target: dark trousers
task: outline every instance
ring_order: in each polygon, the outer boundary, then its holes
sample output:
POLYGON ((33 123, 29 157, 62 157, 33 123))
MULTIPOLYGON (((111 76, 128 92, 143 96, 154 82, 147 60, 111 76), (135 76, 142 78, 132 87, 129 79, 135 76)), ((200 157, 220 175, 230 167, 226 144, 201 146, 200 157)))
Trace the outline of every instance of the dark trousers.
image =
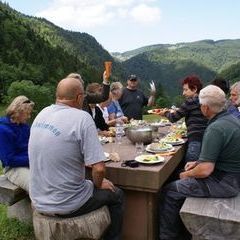
POLYGON ((162 190, 160 194, 159 204, 159 240, 181 240, 190 239, 190 234, 186 235, 186 230, 182 222, 180 217, 179 212, 187 196, 188 197, 201 197, 226 198, 233 197, 237 195, 239 191, 240 181, 240 174, 232 174, 220 171, 216 171, 207 178, 200 179, 190 178, 177 180, 165 186, 162 190))
POLYGON ((111 218, 111 224, 108 229, 105 235, 104 236, 104 240, 117 240, 121 239, 121 231, 123 218, 124 200, 124 194, 122 190, 118 188, 115 187, 115 192, 109 191, 111 190, 99 189, 95 188, 93 194, 93 195, 83 206, 76 211, 70 214, 67 214, 60 217, 73 217, 82 215, 88 213, 97 209, 105 205, 107 205, 108 206, 111 218))

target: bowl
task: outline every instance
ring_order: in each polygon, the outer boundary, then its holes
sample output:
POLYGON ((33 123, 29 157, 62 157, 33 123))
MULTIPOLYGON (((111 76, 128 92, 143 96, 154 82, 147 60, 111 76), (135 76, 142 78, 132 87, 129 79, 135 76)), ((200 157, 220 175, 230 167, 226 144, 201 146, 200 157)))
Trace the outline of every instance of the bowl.
POLYGON ((151 143, 153 138, 152 133, 153 132, 151 127, 129 127, 126 131, 126 135, 129 140, 133 143, 139 142, 143 142, 145 144, 149 144, 151 143))

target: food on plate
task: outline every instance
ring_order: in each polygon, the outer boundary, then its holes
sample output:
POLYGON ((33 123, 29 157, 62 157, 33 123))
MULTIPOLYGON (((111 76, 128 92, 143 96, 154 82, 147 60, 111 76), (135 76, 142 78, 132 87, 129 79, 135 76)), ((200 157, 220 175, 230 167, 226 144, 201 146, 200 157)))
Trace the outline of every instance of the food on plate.
POLYGON ((143 161, 147 162, 152 161, 158 161, 158 156, 154 155, 143 155, 141 156, 142 160, 143 161))
POLYGON ((160 140, 167 143, 175 143, 184 142, 184 140, 183 139, 178 137, 174 135, 171 135, 167 136, 164 138, 160 140))
POLYGON ((110 142, 110 143, 113 142, 113 138, 112 137, 98 136, 100 142, 103 144, 110 142))
POLYGON ((149 164, 159 163, 164 162, 165 159, 161 156, 157 155, 148 155, 150 154, 146 155, 145 154, 143 155, 137 156, 135 159, 137 162, 149 164))
POLYGON ((164 142, 160 142, 158 143, 153 143, 149 145, 149 149, 153 151, 160 151, 169 150, 173 148, 174 147, 170 144, 164 142))
POLYGON ((109 132, 111 137, 114 137, 116 134, 116 128, 114 127, 109 127, 109 132))
POLYGON ((148 113, 152 114, 156 114, 160 113, 163 109, 159 108, 155 109, 148 110, 148 113))

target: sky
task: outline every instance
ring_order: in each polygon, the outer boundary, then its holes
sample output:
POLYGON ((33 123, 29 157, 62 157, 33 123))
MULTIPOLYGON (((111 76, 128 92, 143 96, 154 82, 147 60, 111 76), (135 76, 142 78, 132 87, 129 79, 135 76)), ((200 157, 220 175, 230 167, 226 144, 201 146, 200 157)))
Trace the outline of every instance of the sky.
POLYGON ((145 46, 156 44, 173 44, 181 42, 189 42, 207 39, 217 40, 226 39, 240 39, 240 30, 239 26, 240 20, 240 16, 239 12, 240 6, 240 1, 236 0, 107 0, 40 0, 36 1, 30 0, 2 0, 18 11, 31 16, 43 17, 52 22, 56 25, 68 30, 81 32, 85 32, 95 37, 98 42, 109 52, 123 52, 145 46))

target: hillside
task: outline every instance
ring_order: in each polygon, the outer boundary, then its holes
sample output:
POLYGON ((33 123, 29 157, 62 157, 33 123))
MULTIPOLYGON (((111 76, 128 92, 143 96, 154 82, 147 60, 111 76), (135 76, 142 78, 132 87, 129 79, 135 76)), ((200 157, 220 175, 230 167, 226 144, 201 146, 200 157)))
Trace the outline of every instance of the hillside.
MULTIPOLYGON (((86 83, 94 81, 101 81, 103 69, 103 62, 107 60, 114 61, 111 55, 97 42, 95 38, 86 33, 74 32, 68 31, 56 26, 44 19, 27 16, 16 11, 0 1, 0 89, 0 95, 5 94, 11 82, 18 80, 31 80, 36 84, 44 84, 49 83, 55 85, 56 81, 62 78, 71 72, 79 72, 83 77, 86 83)), ((121 68, 117 62, 114 66, 115 77, 121 74, 121 68)))
POLYGON ((83 76, 85 83, 101 81, 103 69, 103 62, 107 60, 113 60, 113 74, 112 79, 124 82, 128 75, 134 73, 138 75, 141 79, 141 87, 147 92, 149 81, 154 80, 161 91, 160 92, 171 97, 181 94, 181 90, 180 81, 189 74, 198 74, 205 84, 210 81, 217 75, 221 74, 228 77, 231 82, 236 81, 239 77, 235 67, 240 58, 240 40, 224 40, 218 41, 206 40, 189 43, 167 44, 158 44, 144 47, 123 53, 115 53, 111 55, 100 45, 94 37, 86 33, 68 31, 63 29, 44 19, 28 16, 18 12, 0 1, 0 103, 3 95, 7 94, 8 88, 13 81, 29 80, 36 84, 54 88, 57 81, 71 72, 78 72, 83 76))
POLYGON ((140 48, 135 50, 126 52, 121 54, 115 52, 114 56, 121 59, 125 59, 122 63, 127 74, 135 73, 144 81, 143 86, 144 85, 151 80, 161 84, 163 88, 168 95, 173 96, 181 93, 180 81, 188 75, 195 74, 199 76, 205 84, 212 80, 216 76, 238 62, 240 58, 240 40, 222 40, 220 41, 206 40, 190 43, 166 44, 154 45, 140 48))
POLYGON ((199 64, 204 65, 214 71, 218 72, 222 70, 239 61, 240 53, 240 39, 235 40, 221 40, 217 41, 209 40, 205 40, 194 42, 185 43, 169 44, 161 44, 148 46, 129 51, 122 53, 111 53, 114 57, 125 61, 140 54, 145 53, 150 56, 156 61, 161 60, 167 61, 178 60, 187 60, 192 61, 199 64))

